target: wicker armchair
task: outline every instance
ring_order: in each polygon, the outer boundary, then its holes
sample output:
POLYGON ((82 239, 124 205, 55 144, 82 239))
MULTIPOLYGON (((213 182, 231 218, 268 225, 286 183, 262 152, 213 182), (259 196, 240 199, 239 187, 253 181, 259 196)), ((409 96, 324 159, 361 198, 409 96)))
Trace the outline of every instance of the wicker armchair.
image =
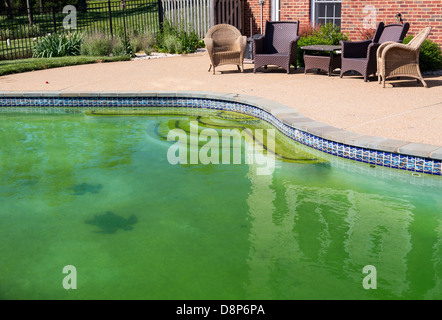
POLYGON ((246 48, 247 41, 246 36, 242 36, 239 30, 234 26, 227 24, 218 24, 209 29, 204 40, 211 62, 208 72, 213 66, 213 74, 215 74, 215 67, 222 65, 232 64, 237 65, 238 70, 243 71, 243 65, 244 55, 246 48))
POLYGON ((421 46, 424 41, 428 36, 431 31, 431 27, 426 27, 419 32, 407 45, 393 42, 384 42, 379 48, 377 52, 377 59, 378 71, 377 69, 379 83, 383 82, 383 86, 385 89, 385 80, 392 77, 399 77, 401 76, 414 78, 422 82, 423 86, 428 87, 421 74, 419 66, 419 54, 421 46))
POLYGON ((288 75, 290 72, 290 66, 292 63, 297 70, 297 42, 300 38, 298 35, 299 21, 280 21, 272 22, 266 21, 265 34, 258 37, 253 37, 254 69, 254 74, 259 67, 270 65, 276 65, 285 69, 288 75))
POLYGON ((377 28, 373 39, 369 40, 356 42, 344 41, 340 41, 342 48, 340 77, 342 78, 345 72, 352 70, 364 75, 364 81, 367 82, 369 76, 377 71, 377 66, 376 53, 379 46, 383 43, 389 41, 402 42, 408 31, 409 27, 409 23, 401 24, 392 24, 386 25, 382 22, 380 22, 377 28))

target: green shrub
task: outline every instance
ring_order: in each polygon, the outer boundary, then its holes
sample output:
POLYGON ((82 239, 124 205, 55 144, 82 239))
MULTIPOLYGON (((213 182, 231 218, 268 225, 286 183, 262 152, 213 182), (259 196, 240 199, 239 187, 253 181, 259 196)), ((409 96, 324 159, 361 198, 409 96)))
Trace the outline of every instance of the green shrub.
POLYGON ((340 31, 340 30, 339 26, 333 25, 332 23, 328 23, 320 26, 319 36, 330 41, 332 45, 338 45, 341 40, 344 41, 348 40, 348 36, 340 31))
POLYGON ((132 30, 126 30, 126 33, 122 26, 117 25, 115 28, 115 33, 118 35, 114 38, 121 43, 118 43, 114 42, 114 46, 116 46, 116 50, 113 50, 113 54, 116 55, 128 55, 132 57, 135 56, 135 51, 131 42, 131 37, 135 34, 137 33, 132 30))
POLYGON ((304 67, 304 61, 303 57, 304 51, 305 50, 299 49, 304 46, 317 45, 330 45, 332 44, 331 40, 325 39, 321 37, 315 36, 308 36, 306 37, 301 37, 298 41, 298 47, 297 54, 298 66, 303 67, 304 67))
POLYGON ((182 31, 179 33, 179 37, 182 47, 183 53, 188 53, 195 52, 197 49, 199 45, 201 39, 199 38, 198 34, 193 31, 188 32, 182 31))
POLYGON ((164 40, 166 37, 166 35, 173 34, 175 33, 173 29, 171 24, 167 21, 165 21, 162 26, 161 30, 157 33, 156 38, 156 46, 159 51, 164 51, 166 50, 164 47, 164 40))
POLYGON ((132 48, 136 52, 144 51, 146 54, 150 54, 155 46, 156 40, 154 35, 151 31, 147 30, 142 31, 144 32, 132 32, 130 36, 130 40, 132 48))
POLYGON ((181 53, 183 48, 182 47, 180 40, 174 35, 172 34, 166 34, 163 40, 163 48, 167 51, 165 52, 174 53, 181 53))
POLYGON ((122 40, 118 38, 114 38, 112 41, 112 55, 115 56, 123 56, 127 55, 126 51, 126 47, 124 45, 124 41, 120 41, 122 40))
POLYGON ((175 27, 171 25, 167 20, 163 25, 162 31, 157 34, 157 46, 158 50, 162 52, 179 53, 189 53, 194 52, 200 47, 204 47, 203 43, 196 32, 192 31, 184 31, 187 29, 183 26, 175 27))
POLYGON ((303 30, 303 34, 298 41, 298 47, 297 54, 298 66, 304 67, 304 61, 303 56, 304 50, 299 49, 304 46, 315 45, 338 45, 341 40, 345 41, 348 40, 348 36, 340 31, 339 27, 329 23, 328 24, 310 28, 303 30))
POLYGON ((135 56, 135 52, 133 48, 129 37, 125 37, 127 38, 120 38, 120 41, 122 45, 125 50, 125 54, 130 56, 133 57, 135 56))
POLYGON ((113 40, 102 32, 95 32, 93 35, 86 36, 81 46, 81 54, 89 56, 108 56, 112 53, 113 45, 113 40))
MULTIPOLYGON (((436 71, 442 69, 442 54, 440 46, 436 43, 430 40, 431 39, 426 39, 423 43, 419 55, 419 66, 422 72, 429 71, 436 71)), ((403 41, 404 44, 408 44, 413 38, 411 35, 406 37, 403 41)))
POLYGON ((54 34, 50 35, 44 37, 37 41, 33 49, 33 58, 44 58, 68 56, 75 56, 80 54, 81 44, 83 40, 83 34, 76 32, 71 33, 54 34))
POLYGON ((133 51, 131 41, 128 35, 125 40, 119 36, 115 36, 112 38, 103 31, 97 31, 93 34, 85 37, 84 41, 81 47, 81 54, 88 56, 122 56, 126 55, 133 56, 133 51))

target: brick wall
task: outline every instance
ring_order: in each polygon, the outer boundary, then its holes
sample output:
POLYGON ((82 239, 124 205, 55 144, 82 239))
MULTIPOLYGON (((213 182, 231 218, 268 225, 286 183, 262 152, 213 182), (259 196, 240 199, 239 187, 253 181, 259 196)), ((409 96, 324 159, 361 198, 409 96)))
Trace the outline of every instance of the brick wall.
POLYGON ((261 26, 262 28, 262 33, 264 33, 265 23, 266 20, 271 20, 271 9, 270 5, 271 1, 269 0, 264 0, 264 4, 262 10, 262 26, 261 23, 261 5, 259 4, 259 0, 247 0, 244 4, 244 34, 248 37, 252 35, 261 33, 261 26), (252 34, 250 30, 252 24, 252 34))
POLYGON ((358 39, 359 35, 359 30, 364 28, 364 17, 368 23, 368 18, 370 6, 374 7, 377 11, 373 11, 376 15, 376 24, 382 21, 385 23, 397 23, 395 16, 400 11, 403 21, 410 23, 410 29, 408 34, 415 34, 423 28, 429 25, 433 27, 429 38, 437 43, 442 44, 442 0, 400 0, 402 1, 394 0, 381 1, 373 0, 369 1, 355 0, 342 0, 342 31, 349 33, 351 39, 358 39), (366 10, 364 13, 364 6, 366 10))
POLYGON ((300 20, 300 26, 306 25, 310 25, 311 11, 311 7, 310 0, 280 0, 280 20, 283 21, 300 20))
MULTIPOLYGON (((408 34, 414 34, 426 26, 431 25, 433 28, 429 38, 434 41, 442 45, 442 0, 348 0, 342 0, 342 15, 341 30, 349 34, 351 40, 360 40, 360 32, 367 25, 363 23, 368 21, 369 9, 374 7, 376 15, 375 25, 382 21, 385 23, 397 23, 395 16, 399 11, 402 15, 403 21, 410 23, 410 29, 408 34)), ((300 20, 300 26, 311 24, 310 20, 311 14, 311 0, 280 0, 280 20, 286 21, 291 20, 300 20)), ((250 18, 252 18, 253 30, 253 34, 260 33, 261 7, 257 0, 245 0, 244 11, 245 15, 245 34, 250 37, 250 18)), ((266 20, 270 20, 271 13, 270 8, 270 4, 271 0, 265 0, 263 15, 264 26, 266 20)))

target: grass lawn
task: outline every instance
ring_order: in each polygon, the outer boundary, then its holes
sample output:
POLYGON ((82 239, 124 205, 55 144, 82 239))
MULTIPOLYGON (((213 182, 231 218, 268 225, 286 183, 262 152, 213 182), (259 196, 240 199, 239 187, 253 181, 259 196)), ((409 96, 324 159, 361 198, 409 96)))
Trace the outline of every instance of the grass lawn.
MULTIPOLYGON (((127 0, 125 13, 120 9, 121 2, 112 0, 111 3, 111 20, 109 16, 109 11, 108 2, 90 2, 88 5, 88 11, 84 13, 80 11, 77 12, 77 27, 75 31, 91 34, 95 31, 101 31, 110 35, 112 30, 112 35, 118 35, 122 34, 125 26, 128 34, 132 30, 141 31, 147 29, 155 33, 159 31, 158 4, 157 0, 127 0)), ((4 14, 0 11, 0 56, 4 59, 27 57, 32 56, 32 48, 34 44, 33 38, 40 38, 50 33, 59 32, 63 31, 63 22, 66 15, 58 11, 53 15, 50 10, 40 15, 38 11, 34 12, 34 24, 29 26, 28 17, 25 12, 14 12, 13 20, 8 20, 4 14), (6 39, 10 40, 9 45, 6 39)))
POLYGON ((77 56, 70 56, 66 57, 46 58, 34 58, 14 60, 10 60, 0 61, 0 76, 9 74, 18 73, 51 68, 75 65, 94 63, 103 62, 126 61, 130 60, 129 56, 101 57, 77 56))

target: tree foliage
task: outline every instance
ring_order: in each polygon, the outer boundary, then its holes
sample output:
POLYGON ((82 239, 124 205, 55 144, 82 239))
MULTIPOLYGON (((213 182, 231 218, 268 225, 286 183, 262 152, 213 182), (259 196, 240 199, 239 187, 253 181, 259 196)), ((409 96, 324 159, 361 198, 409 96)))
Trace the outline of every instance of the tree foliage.
MULTIPOLYGON (((59 8, 69 4, 77 6, 84 5, 85 0, 32 0, 31 3, 32 9, 35 13, 40 12, 41 7, 47 8, 55 6, 59 8)), ((10 8, 15 11, 18 10, 23 11, 27 11, 27 0, 0 0, 0 10, 6 10, 10 8)))

